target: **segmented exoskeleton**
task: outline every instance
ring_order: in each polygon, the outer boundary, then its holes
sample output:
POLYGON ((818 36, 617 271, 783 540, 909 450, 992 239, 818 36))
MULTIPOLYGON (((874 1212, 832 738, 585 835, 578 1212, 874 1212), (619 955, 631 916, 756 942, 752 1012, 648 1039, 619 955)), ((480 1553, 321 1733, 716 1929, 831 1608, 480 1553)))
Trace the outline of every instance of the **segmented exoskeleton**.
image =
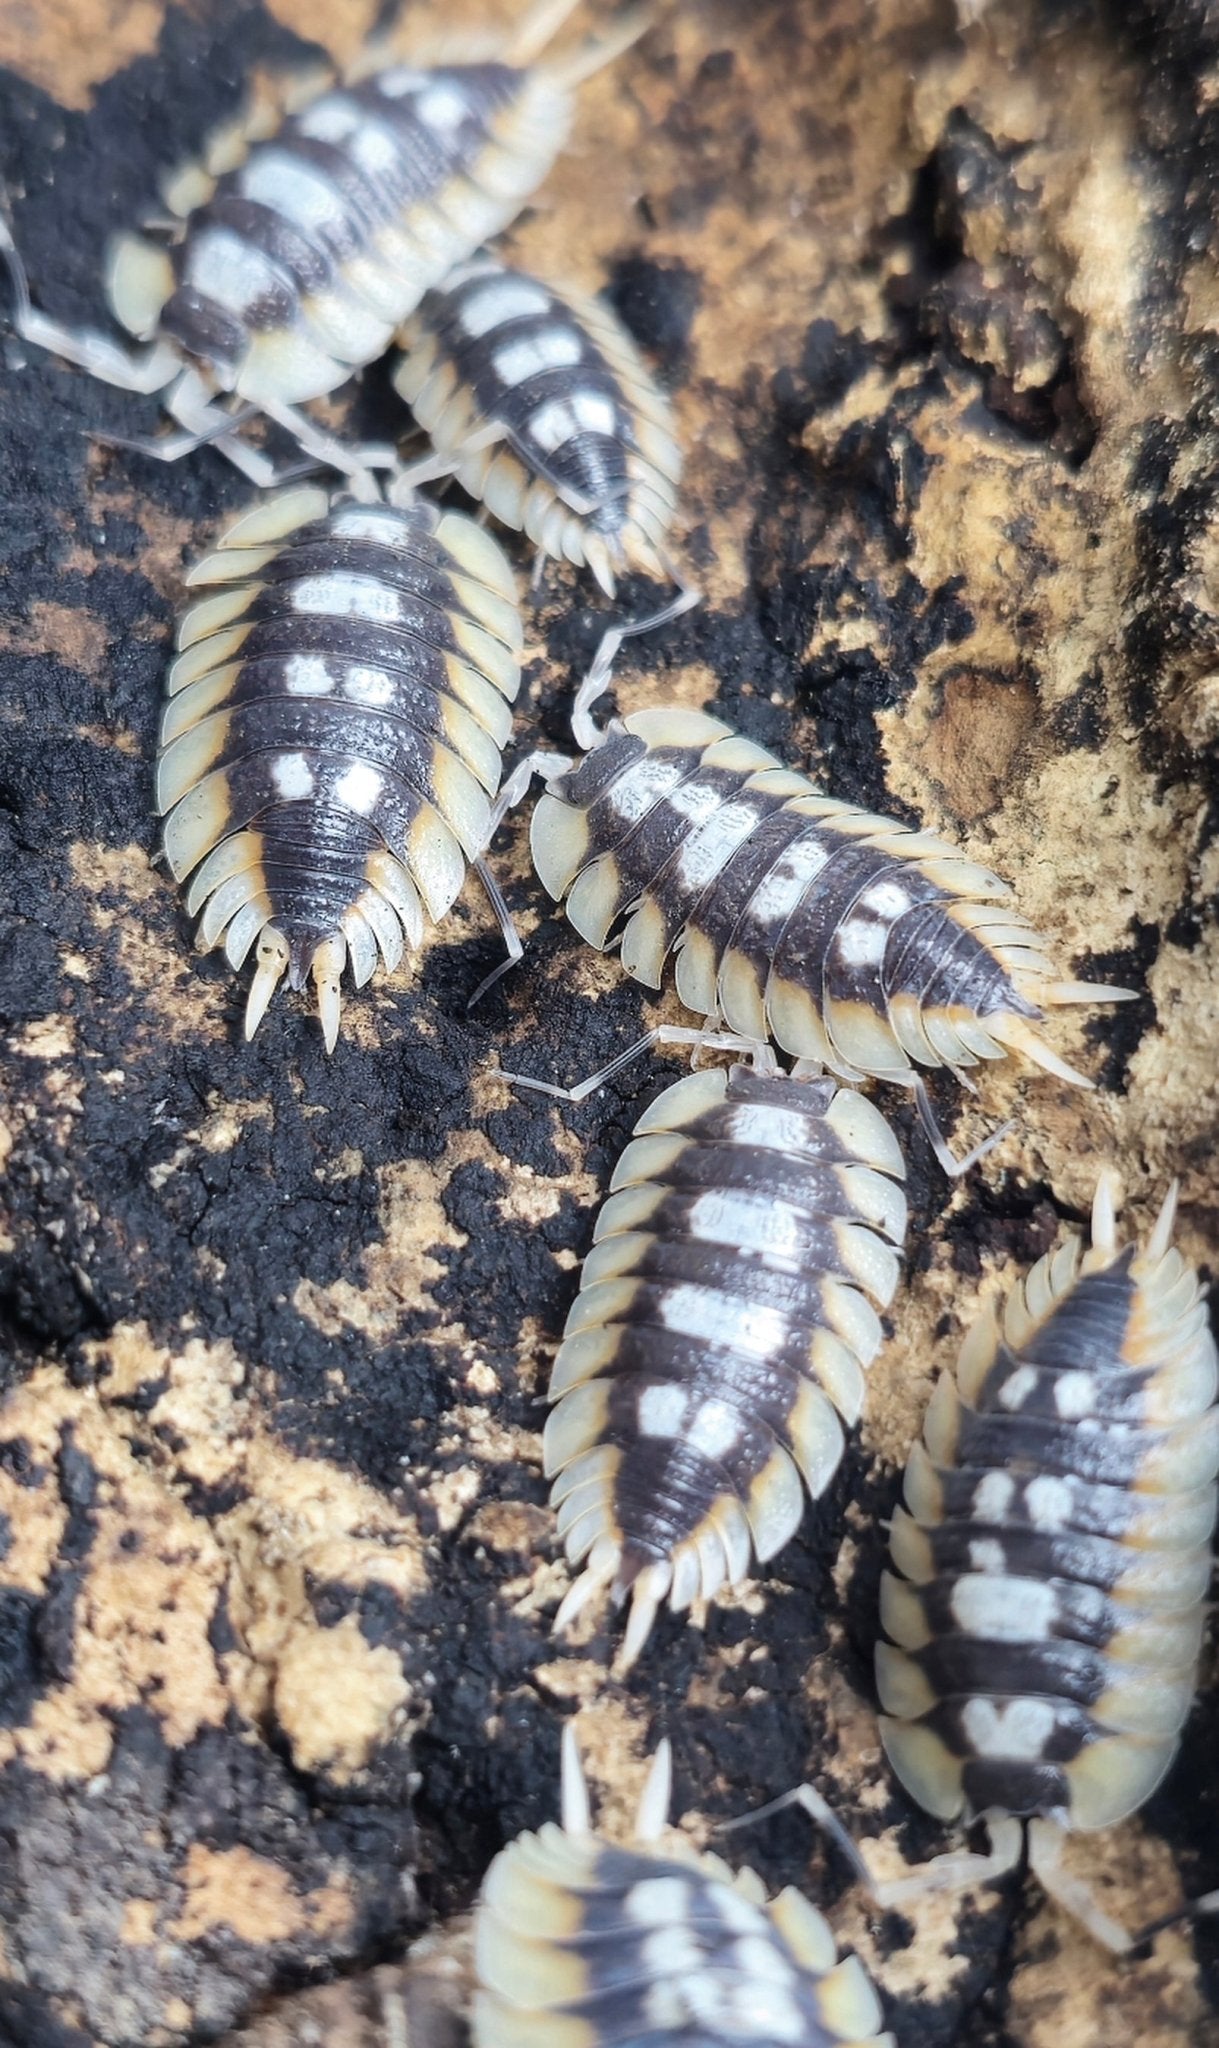
POLYGON ((828 1486, 864 1400, 865 1372, 883 1339, 878 1313, 896 1289, 906 1218, 901 1152, 882 1115, 854 1090, 737 1067, 699 1071, 671 1086, 643 1114, 614 1174, 551 1378, 544 1458, 570 1562, 589 1561, 559 1610, 561 1627, 606 1583, 634 1601, 620 1668, 637 1656, 663 1598, 677 1611, 745 1578, 753 1555, 768 1560, 791 1538, 804 1512, 802 1481, 815 1498, 828 1486))
POLYGON ((941 1859, 960 1882, 998 1876, 1014 1864, 1027 1818, 1031 1864, 1048 1889, 1116 1950, 1130 1940, 1057 1865, 1064 1831, 1102 1829, 1137 1811, 1169 1769, 1192 1701, 1209 1585, 1219 1451, 1216 1354, 1197 1273, 1170 1244, 1176 1190, 1170 1192, 1146 1246, 1118 1245, 1109 1180, 1101 1177, 1087 1253, 1073 1237, 1037 1264, 998 1314, 987 1311, 965 1339, 955 1374, 941 1378, 910 1460, 890 1539, 895 1573, 884 1578, 877 1674, 885 1751, 905 1788, 942 1820, 985 1814, 991 1823, 994 1855, 941 1859))
POLYGON ((762 1881, 749 1869, 737 1873, 713 1854, 700 1854, 675 1830, 663 1846, 671 1768, 667 1742, 659 1746, 640 1807, 633 1844, 622 1848, 595 1832, 571 1724, 564 1728, 562 1826, 551 1823, 516 1838, 495 1858, 485 1878, 475 1920, 474 2048, 609 2048, 629 2042, 658 2048, 716 2041, 774 2048, 896 2047, 893 2034, 883 2033, 880 2001, 858 1957, 840 1958, 827 1920, 791 1887, 769 1902, 762 1881))
POLYGON ((1053 979, 1042 940, 1011 906, 1008 886, 943 840, 821 794, 809 780, 705 713, 654 707, 610 723, 601 740, 571 771, 552 777, 534 812, 530 841, 538 876, 581 934, 600 950, 617 943, 626 972, 649 987, 660 987, 667 957, 676 954, 676 991, 688 1008, 746 1038, 822 1064, 846 1080, 880 1079, 921 1089, 918 1067, 964 1069, 1016 1049, 1051 1073, 1085 1088, 1093 1084, 1058 1056, 1034 1028, 1047 1005, 1120 999, 1125 991, 1053 979))
POLYGON ((434 446, 435 457, 410 473, 417 477, 449 471, 504 524, 527 534, 546 556, 590 567, 603 589, 612 597, 617 576, 631 569, 659 577, 675 575, 664 541, 673 517, 681 460, 670 411, 623 326, 603 303, 566 285, 551 284, 481 255, 424 300, 401 336, 405 350, 393 380, 434 446))
POLYGON ((403 506, 331 503, 321 489, 297 487, 240 519, 187 578, 191 586, 223 586, 194 604, 181 620, 156 773, 168 863, 179 882, 190 876, 187 910, 200 913, 199 944, 223 945, 234 969, 257 949, 244 1028, 252 1037, 283 974, 298 989, 312 973, 328 1049, 338 1038, 341 975, 348 961, 357 987, 369 980, 380 952, 390 970, 423 935, 423 913, 442 919, 486 847, 519 678, 520 615, 512 571, 498 546, 471 520, 415 500, 403 506))
POLYGON ((577 0, 542 0, 496 51, 421 69, 374 49, 340 82, 328 71, 288 85, 279 104, 258 106, 217 132, 202 157, 167 179, 163 195, 176 223, 167 239, 124 234, 111 246, 106 279, 111 309, 130 334, 153 345, 141 356, 97 334, 67 330, 33 309, 8 229, 0 233, 18 288, 17 324, 22 335, 126 389, 166 393, 165 406, 186 431, 147 447, 167 459, 210 439, 258 483, 275 481, 269 461, 233 431, 241 421, 214 402, 230 393, 290 427, 308 449, 349 470, 359 461, 291 410, 299 403, 325 394, 384 353, 395 330, 428 290, 512 218, 548 173, 569 132, 574 86, 639 34, 637 17, 605 43, 593 43, 567 59, 533 61, 577 0))

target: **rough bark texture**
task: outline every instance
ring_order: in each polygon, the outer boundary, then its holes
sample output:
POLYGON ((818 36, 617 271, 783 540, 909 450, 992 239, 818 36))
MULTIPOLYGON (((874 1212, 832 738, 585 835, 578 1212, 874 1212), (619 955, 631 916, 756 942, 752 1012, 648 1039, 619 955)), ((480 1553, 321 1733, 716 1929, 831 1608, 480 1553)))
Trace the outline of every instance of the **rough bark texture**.
MULTIPOLYGON (((937 1091, 961 1146, 1010 1113, 1017 1129, 965 1185, 947 1186, 898 1098, 914 1193, 909 1268, 862 1432, 832 1490, 772 1569, 696 1627, 665 1620, 629 1684, 607 1682, 605 1627, 558 1647, 547 1630, 565 1579, 543 1500, 536 1405, 606 1181, 639 1108, 676 1067, 643 1062, 577 1110, 509 1094, 492 1062, 574 1078, 678 1007, 646 1000, 539 903, 518 820, 498 858, 530 945, 526 963, 472 1016, 464 1003, 498 945, 474 889, 412 969, 353 998, 332 1060, 303 1001, 279 997, 252 1048, 240 1043, 241 989, 222 962, 193 958, 187 920, 155 853, 149 774, 181 571, 249 492, 212 451, 171 468, 88 442, 88 429, 148 433, 156 410, 10 343, 0 363, 2 1010, 7 1213, 0 1276, 6 1398, 0 1421, 0 2041, 26 2048, 176 2048, 236 2030, 248 2047, 439 2048, 458 2035, 460 1960, 400 1967, 413 1936, 467 1909, 493 1850, 555 1810, 560 1716, 576 1709, 609 1824, 626 1824, 645 1753, 663 1731, 676 1745, 678 1803, 696 1834, 812 1773, 887 1869, 944 1843, 893 1788, 878 1751, 869 1674, 885 1516, 929 1389, 975 1307, 1087 1210, 1099 1160, 1116 1159, 1136 1226, 1179 1173, 1185 1250, 1214 1262, 1219 845, 1219 17, 1199 0, 951 7, 946 0, 688 0, 583 97, 577 139, 509 246, 610 294, 672 388, 691 453, 683 547, 707 604, 622 660, 620 703, 705 702, 846 796, 943 829, 1011 878, 1066 965, 1137 988, 1139 1003, 1054 1028, 1102 1084, 1092 1096, 1002 1066, 967 1107, 937 1091)), ((156 171, 196 145, 251 71, 297 60, 327 7, 66 0, 0 14, 0 173, 41 303, 66 320, 100 320, 104 237, 154 204, 156 171)), ((1219 2028, 1219 1939, 1174 1929, 1143 1959, 1115 1967, 1025 1883, 877 1919, 796 1817, 734 1842, 772 1882, 802 1882, 875 1970, 903 2048, 1201 2048, 1219 2028)), ((1140 1817, 1071 1856, 1132 1926, 1219 1880, 1219 1747, 1213 1652, 1176 1769, 1140 1817)), ((547 573, 520 739, 563 741, 566 694, 599 629, 581 583, 547 573)), ((380 368, 350 406, 355 429, 384 436, 399 416, 380 368)), ((371 10, 352 7, 340 25, 351 48, 371 10)))

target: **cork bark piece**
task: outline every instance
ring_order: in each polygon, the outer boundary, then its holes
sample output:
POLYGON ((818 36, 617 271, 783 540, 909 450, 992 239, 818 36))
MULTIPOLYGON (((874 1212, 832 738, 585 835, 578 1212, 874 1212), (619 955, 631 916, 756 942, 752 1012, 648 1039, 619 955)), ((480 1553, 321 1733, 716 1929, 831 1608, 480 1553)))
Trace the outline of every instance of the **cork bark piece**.
MULTIPOLYGON (((495 1852, 554 1813, 560 1720, 575 1713, 604 1828, 624 1836, 655 1741, 674 1741, 677 1809, 694 1838, 811 1774, 887 1876, 945 1846, 884 1768, 870 1677, 884 1530, 933 1383, 978 1309, 1085 1215, 1101 1159, 1118 1167, 1132 1236, 1181 1177, 1180 1247, 1207 1275, 1217 1265, 1219 707, 1215 32, 1201 4, 950 5, 947 0, 689 0, 581 93, 573 143, 502 253, 609 299, 670 399, 687 459, 672 547, 706 604, 620 655, 618 705, 703 708, 853 804, 928 827, 1011 880, 1067 973, 1136 988, 1137 1003, 1053 1021, 1055 1049, 1101 1084, 1090 1096, 1009 1063, 932 1092, 958 1152, 1011 1115, 1016 1129, 964 1184, 945 1184, 901 1094, 881 1096, 908 1153, 911 1216, 906 1265, 842 1469, 779 1558, 693 1625, 664 1616, 627 1682, 606 1679, 614 1632, 591 1610, 569 1641, 549 1632, 568 1580, 545 1501, 539 1409, 599 1204, 643 1105, 684 1070, 673 1058, 642 1062, 576 1108, 509 1093, 493 1063, 572 1082, 679 1009, 585 947, 532 882, 524 814, 497 841, 494 862, 529 943, 525 962, 470 1014, 465 1001, 500 952, 472 890, 409 966, 369 984, 331 1060, 304 1002, 284 999, 245 1046, 239 989, 222 961, 192 955, 190 926, 156 851, 152 777, 164 674, 186 571, 251 496, 214 450, 168 468, 86 438, 156 432, 157 406, 0 339, 0 843, 0 2043, 40 2048, 184 2048, 194 2042, 448 2048, 454 1989, 403 2007, 400 1980, 425 1929, 458 1927, 495 1852)), ((254 76, 309 63, 327 10, 224 0, 200 9, 79 0, 6 13, 0 54, 0 179, 39 303, 60 320, 102 324, 105 238, 155 207, 157 172, 193 153, 254 76)), ((741 1849, 772 1891, 799 1883, 869 1969, 903 2048, 1092 2048, 1118 2033, 1148 2048, 1202 2048, 1219 2027, 1219 1936, 1179 1928, 1117 1967, 1025 1883, 877 1917, 798 1815, 770 1823, 741 1849)), ((1173 1774, 1138 1817, 1069 1851, 1109 1912, 1133 1927, 1219 1882, 1219 1695, 1213 1647, 1173 1774)), ((520 741, 563 746, 566 704, 607 616, 585 578, 550 564, 528 624, 520 741)), ((327 426, 378 442, 410 424, 382 366, 324 408, 327 426)), ((515 10, 454 0, 445 25, 515 10)), ((655 608, 657 588, 627 580, 632 610, 655 608)))

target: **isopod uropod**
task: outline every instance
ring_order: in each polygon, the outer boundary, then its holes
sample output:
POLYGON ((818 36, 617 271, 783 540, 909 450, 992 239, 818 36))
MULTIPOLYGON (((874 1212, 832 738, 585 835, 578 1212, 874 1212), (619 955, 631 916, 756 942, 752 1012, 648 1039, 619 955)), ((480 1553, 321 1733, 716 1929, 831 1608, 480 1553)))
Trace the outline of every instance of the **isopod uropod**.
POLYGON ((402 334, 405 351, 393 381, 434 445, 435 457, 409 472, 416 477, 449 471, 504 524, 526 533, 545 556, 589 566, 607 595, 614 596, 616 577, 631 569, 659 577, 676 576, 664 542, 673 517, 681 460, 671 413, 625 329, 605 304, 566 285, 559 287, 481 255, 424 300, 402 334))
POLYGON ((1109 1946, 1124 1950, 1130 1939, 1057 1864, 1065 1831, 1107 1828, 1140 1808, 1169 1768, 1192 1702, 1209 1586, 1219 1450, 1216 1350, 1197 1273, 1171 1244, 1175 1188, 1144 1247, 1116 1241, 1111 1182, 1102 1175, 1093 1208, 1091 1249, 1072 1238, 1037 1264, 997 1314, 985 1313, 965 1339, 955 1374, 941 1378, 910 1460, 891 1535, 893 1573, 884 1578, 877 1668, 884 1748, 898 1776, 917 1803, 944 1820, 984 1814, 991 1825, 993 1854, 939 1859, 962 1883, 999 1876, 1014 1865, 1027 1819, 1030 1862, 1047 1889, 1109 1946))
POLYGON ((633 1598, 620 1669, 634 1661, 664 1597, 678 1611, 746 1577, 752 1556, 769 1559, 791 1538, 803 1514, 803 1483, 815 1498, 828 1486, 864 1400, 865 1372, 883 1339, 878 1313, 894 1295, 906 1222, 902 1154, 883 1116, 860 1095, 827 1079, 801 1080, 737 1066, 696 1072, 667 1089, 642 1116, 612 1178, 551 1380, 544 1456, 570 1563, 588 1562, 559 1610, 560 1628, 605 1584, 633 1598))
POLYGON ((871 1077, 915 1088, 943 1165, 959 1171, 935 1129, 918 1067, 964 1069, 1015 1049, 1062 1079, 1087 1088, 1093 1084, 1058 1056, 1035 1029, 1046 1005, 1119 1000, 1126 991, 1053 978, 1042 940, 1009 904, 1010 887, 939 838, 828 797, 804 776, 702 712, 663 706, 612 721, 599 742, 568 772, 552 776, 532 815, 531 844, 537 874, 581 934, 600 950, 619 944, 624 969, 647 987, 660 987, 667 957, 676 954, 676 991, 687 1008, 746 1038, 822 1064, 851 1083, 871 1077))
POLYGON ((482 866, 519 677, 520 613, 512 571, 496 543, 470 519, 414 500, 404 505, 335 503, 319 488, 297 486, 237 521, 187 579, 192 586, 222 586, 190 607, 181 621, 156 773, 167 860, 176 879, 190 879, 186 908, 201 913, 198 942, 205 949, 222 943, 235 970, 257 949, 244 1028, 252 1037, 284 972, 295 989, 313 975, 328 1050, 338 1038, 341 975, 348 961, 357 987, 369 980, 380 952, 391 971, 423 934, 423 908, 436 921, 453 905, 470 862, 478 864, 497 910, 499 896, 482 866))
POLYGON ((200 163, 186 166, 167 179, 163 196, 176 221, 167 240, 129 234, 117 237, 109 254, 106 283, 111 308, 124 329, 149 346, 141 355, 93 332, 67 330, 31 306, 23 269, 2 221, 0 241, 17 285, 16 327, 24 337, 124 389, 166 393, 165 406, 184 431, 146 447, 166 460, 210 439, 258 483, 275 481, 270 463, 235 432, 242 419, 215 402, 230 393, 288 426, 306 446, 346 469, 360 464, 292 409, 330 391, 384 353, 396 328, 430 288, 511 220, 551 168, 571 125, 573 86, 623 49, 645 25, 633 16, 606 42, 593 42, 569 57, 534 61, 577 0, 541 0, 493 55, 418 69, 374 47, 343 81, 315 73, 286 91, 280 105, 248 112, 215 134, 200 163))
POLYGON ((588 1796, 570 1723, 563 1737, 562 1827, 552 1822, 519 1836, 493 1859, 475 1916, 474 2048, 604 2048, 631 2041, 657 2048, 707 2040, 791 2048, 896 2048, 893 2034, 881 2033, 882 2013, 877 1993, 857 1956, 841 1958, 825 1918, 790 1886, 769 1901, 760 1879, 749 1869, 736 1873, 716 1856, 699 1852, 674 1830, 662 1847, 671 1785, 668 1743, 659 1745, 640 1806, 634 1843, 625 1848, 592 1831, 588 1796))

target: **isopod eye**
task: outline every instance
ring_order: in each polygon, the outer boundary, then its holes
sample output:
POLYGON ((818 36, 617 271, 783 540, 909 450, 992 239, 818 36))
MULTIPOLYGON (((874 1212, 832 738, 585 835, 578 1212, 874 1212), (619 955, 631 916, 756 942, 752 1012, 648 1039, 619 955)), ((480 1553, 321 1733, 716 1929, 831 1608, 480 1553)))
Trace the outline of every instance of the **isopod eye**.
POLYGON ((477 714, 487 701, 504 707, 502 668, 515 634, 508 621, 511 574, 489 538, 481 537, 477 585, 441 535, 442 522, 422 504, 330 507, 316 492, 295 489, 236 522, 206 561, 205 583, 221 590, 194 602, 183 619, 157 771, 168 859, 200 921, 200 945, 222 945, 236 970, 253 951, 256 962, 246 1013, 246 1037, 254 1034, 284 976, 294 990, 312 982, 328 1050, 338 1042, 345 972, 359 989, 383 961, 390 972, 423 936, 422 900, 432 917, 442 918, 462 886, 468 858, 481 858, 491 829, 490 800, 502 776, 502 743, 477 714))
POLYGON ((667 1090, 645 1111, 615 1173, 553 1372, 544 1454, 566 1556, 580 1571, 556 1618, 563 1628, 605 1587, 631 1595, 631 1612, 617 1668, 626 1670, 643 1648, 661 1604, 680 1612, 734 1584, 785 1545, 803 1517, 806 1493, 824 1493, 840 1463, 845 1437, 865 1400, 865 1370, 880 1343, 880 1323, 863 1290, 874 1278, 846 1230, 894 1264, 904 1227, 904 1205, 877 1202, 876 1189, 898 1194, 893 1181, 862 1162, 880 1152, 900 1169, 900 1154, 878 1143, 875 1113, 852 1119, 832 1082, 757 1075, 742 1065, 699 1071, 667 1090), (862 1158, 851 1148, 858 1127, 862 1158))

